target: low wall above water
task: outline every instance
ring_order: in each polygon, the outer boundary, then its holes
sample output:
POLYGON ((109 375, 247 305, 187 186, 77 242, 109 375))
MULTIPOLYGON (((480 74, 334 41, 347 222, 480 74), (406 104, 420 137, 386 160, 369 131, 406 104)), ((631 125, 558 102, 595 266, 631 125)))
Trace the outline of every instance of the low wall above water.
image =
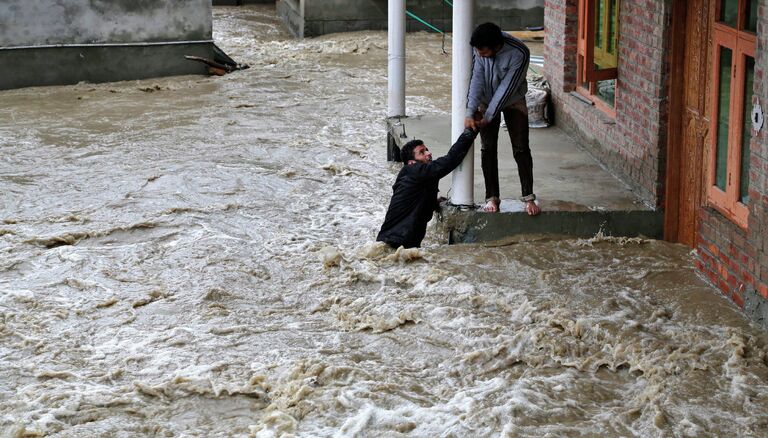
MULTIPOLYGON (((286 23, 292 33, 298 37, 312 37, 330 33, 367 30, 387 30, 387 0, 277 0, 277 12, 286 23)), ((475 18, 477 24, 489 21, 497 23, 505 30, 520 30, 530 26, 542 26, 544 17, 544 0, 477 0, 475 18)), ((452 8, 448 3, 435 0, 410 0, 407 4, 407 9, 438 29, 448 32, 452 31, 452 8)), ((407 22, 407 31, 431 31, 428 26, 409 18, 407 22)))
POLYGON ((29 86, 70 84, 83 81, 100 82, 183 74, 203 74, 206 70, 204 65, 185 60, 183 55, 212 56, 212 19, 211 0, 6 0, 0 3, 0 62, 7 67, 7 73, 0 76, 0 89, 16 88, 29 86))
POLYGON ((250 4, 275 4, 275 0, 213 0, 213 6, 238 6, 250 4))

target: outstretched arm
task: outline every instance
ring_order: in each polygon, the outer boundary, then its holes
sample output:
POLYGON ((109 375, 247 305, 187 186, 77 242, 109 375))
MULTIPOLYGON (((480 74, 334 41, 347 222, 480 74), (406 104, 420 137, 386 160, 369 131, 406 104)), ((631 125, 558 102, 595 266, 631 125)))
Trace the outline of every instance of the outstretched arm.
POLYGON ((420 179, 425 179, 442 178, 459 166, 471 147, 477 135, 477 131, 469 129, 465 129, 450 149, 446 155, 439 158, 430 163, 426 164, 414 165, 414 177, 420 179))

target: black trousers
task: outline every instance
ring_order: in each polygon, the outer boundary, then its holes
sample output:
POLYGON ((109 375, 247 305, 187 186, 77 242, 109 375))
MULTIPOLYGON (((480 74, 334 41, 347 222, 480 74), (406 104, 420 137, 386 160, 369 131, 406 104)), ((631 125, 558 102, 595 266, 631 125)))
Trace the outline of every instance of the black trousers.
MULTIPOLYGON (((517 104, 502 110, 512 145, 513 155, 517 165, 521 186, 522 196, 527 196, 533 193, 533 166, 531 153, 529 145, 529 136, 528 117, 526 104, 523 100, 517 104)), ((486 190, 486 199, 493 197, 500 198, 498 163, 498 138, 501 118, 501 114, 480 130, 481 144, 481 162, 486 190)))

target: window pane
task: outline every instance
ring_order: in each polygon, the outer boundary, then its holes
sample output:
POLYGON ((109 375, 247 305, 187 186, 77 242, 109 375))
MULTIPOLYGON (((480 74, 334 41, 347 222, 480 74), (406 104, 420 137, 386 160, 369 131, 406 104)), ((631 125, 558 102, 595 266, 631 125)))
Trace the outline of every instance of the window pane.
POLYGON ((747 0, 749 3, 748 7, 746 8, 747 16, 745 21, 746 25, 746 30, 751 32, 756 33, 757 11, 758 0, 747 0))
POLYGON ((614 107, 615 97, 615 90, 616 80, 605 80, 596 82, 597 89, 596 96, 606 103, 612 107, 614 107))
POLYGON ((754 58, 746 57, 746 66, 744 86, 744 105, 743 112, 744 122, 742 140, 741 159, 740 202, 744 204, 748 204, 749 194, 748 196, 749 182, 750 152, 751 128, 752 123, 751 118, 751 112, 753 91, 754 75, 754 58))
POLYGON ((617 0, 609 0, 610 9, 608 27, 608 32, 607 51, 612 54, 616 54, 616 40, 617 36, 616 34, 618 14, 617 5, 617 0))
POLYGON ((729 108, 731 89, 732 52, 729 48, 721 47, 719 70, 718 99, 717 140, 715 163, 715 185, 722 190, 726 191, 729 123, 729 108))
POLYGON ((738 0, 721 0, 721 11, 719 21, 727 25, 735 28, 737 23, 738 11, 738 0))
POLYGON ((616 46, 618 15, 617 0, 596 0, 595 5, 595 25, 594 34, 595 38, 594 49, 594 64, 596 70, 616 68, 618 59, 617 55, 616 46))
POLYGON ((605 25, 604 19, 605 15, 605 0, 597 0, 595 8, 596 12, 595 37, 595 47, 596 49, 605 47, 604 46, 603 42, 604 36, 603 30, 605 25))

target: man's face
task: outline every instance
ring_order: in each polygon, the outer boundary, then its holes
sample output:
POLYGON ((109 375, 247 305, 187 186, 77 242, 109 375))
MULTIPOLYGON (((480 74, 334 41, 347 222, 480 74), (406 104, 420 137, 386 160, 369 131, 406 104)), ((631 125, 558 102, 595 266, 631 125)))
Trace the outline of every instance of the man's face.
POLYGON ((424 144, 422 144, 415 147, 413 151, 414 155, 414 161, 425 164, 432 161, 432 154, 424 144))
POLYGON ((483 47, 481 48, 477 48, 477 54, 482 57, 487 58, 494 57, 499 50, 497 49, 487 47, 483 47))

